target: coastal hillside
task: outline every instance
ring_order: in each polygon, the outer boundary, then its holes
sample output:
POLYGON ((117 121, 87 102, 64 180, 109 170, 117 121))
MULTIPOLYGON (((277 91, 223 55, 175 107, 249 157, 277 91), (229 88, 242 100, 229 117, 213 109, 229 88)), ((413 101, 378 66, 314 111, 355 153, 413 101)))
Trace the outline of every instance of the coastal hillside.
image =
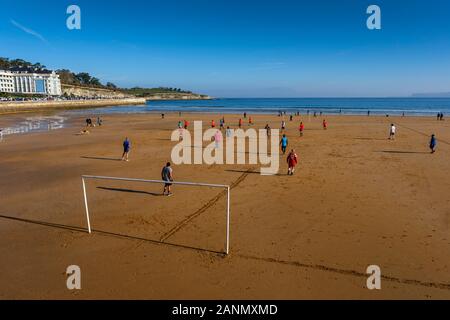
MULTIPOLYGON (((187 100, 212 99, 208 96, 177 88, 168 87, 146 88, 137 87, 131 88, 122 88, 111 82, 102 83, 98 78, 86 72, 75 73, 67 69, 59 69, 55 71, 61 81, 62 97, 75 98, 79 97, 86 98, 106 99, 141 98, 149 100, 187 100)), ((0 70, 20 70, 32 73, 36 73, 49 72, 46 66, 38 62, 32 63, 22 59, 12 59, 0 57, 0 70)), ((0 93, 1 96, 8 97, 23 97, 12 93, 0 93)))

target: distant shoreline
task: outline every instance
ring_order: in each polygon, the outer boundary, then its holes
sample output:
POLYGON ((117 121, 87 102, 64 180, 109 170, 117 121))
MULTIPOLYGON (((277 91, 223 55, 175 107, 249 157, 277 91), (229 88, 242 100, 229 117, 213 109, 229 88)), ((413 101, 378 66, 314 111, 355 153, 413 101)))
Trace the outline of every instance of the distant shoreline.
POLYGON ((4 114, 36 112, 41 111, 52 111, 68 109, 76 109, 97 108, 110 106, 131 105, 146 105, 146 99, 142 98, 125 98, 123 99, 112 99, 90 100, 81 100, 59 101, 32 101, 0 102, 0 115, 4 114))

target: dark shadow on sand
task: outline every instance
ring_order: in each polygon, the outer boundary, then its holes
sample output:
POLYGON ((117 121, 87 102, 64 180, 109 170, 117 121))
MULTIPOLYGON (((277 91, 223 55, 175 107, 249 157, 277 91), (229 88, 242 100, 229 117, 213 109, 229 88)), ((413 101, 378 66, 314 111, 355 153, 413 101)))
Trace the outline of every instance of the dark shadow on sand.
MULTIPOLYGON (((164 245, 203 252, 213 253, 222 256, 226 255, 222 252, 189 246, 166 242, 162 242, 157 240, 148 239, 106 231, 92 229, 91 231, 100 235, 120 238, 130 240, 147 242, 148 243, 158 245, 164 245)), ((88 233, 87 228, 83 228, 74 226, 45 222, 27 219, 14 217, 10 216, 0 215, 0 219, 5 219, 19 222, 26 223, 48 227, 66 230, 77 232, 88 233)))
POLYGON ((96 160, 100 160, 117 161, 122 161, 122 159, 120 158, 116 158, 100 157, 93 157, 85 156, 81 156, 81 158, 86 159, 96 160))
MULTIPOLYGON (((240 170, 239 170, 228 169, 224 171, 228 172, 243 173, 252 174, 256 174, 261 175, 261 173, 259 172, 254 171, 240 170)), ((277 173, 279 174, 275 174, 272 176, 285 176, 288 174, 283 174, 277 173)))
POLYGON ((145 194, 155 196, 162 196, 164 195, 160 193, 146 192, 148 191, 134 190, 130 189, 116 188, 100 187, 96 187, 99 189, 110 191, 124 192, 131 193, 145 194))
POLYGON ((356 140, 360 140, 375 141, 385 141, 389 139, 387 138, 383 138, 385 139, 379 138, 368 138, 362 137, 353 138, 356 140))

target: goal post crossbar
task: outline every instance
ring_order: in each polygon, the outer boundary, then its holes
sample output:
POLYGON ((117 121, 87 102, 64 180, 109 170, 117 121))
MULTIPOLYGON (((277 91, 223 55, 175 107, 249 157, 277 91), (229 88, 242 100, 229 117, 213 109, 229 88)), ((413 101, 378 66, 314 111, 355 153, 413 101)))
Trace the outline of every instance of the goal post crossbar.
POLYGON ((226 225, 226 237, 225 254, 229 255, 230 243, 230 189, 231 189, 229 185, 218 184, 202 183, 192 182, 176 181, 152 180, 132 178, 111 177, 107 176, 81 175, 84 199, 86 214, 88 233, 92 233, 89 211, 88 201, 86 187, 86 180, 90 179, 93 180, 112 180, 119 181, 140 182, 147 183, 164 184, 169 183, 175 185, 179 185, 198 186, 202 187, 223 188, 227 190, 226 225))

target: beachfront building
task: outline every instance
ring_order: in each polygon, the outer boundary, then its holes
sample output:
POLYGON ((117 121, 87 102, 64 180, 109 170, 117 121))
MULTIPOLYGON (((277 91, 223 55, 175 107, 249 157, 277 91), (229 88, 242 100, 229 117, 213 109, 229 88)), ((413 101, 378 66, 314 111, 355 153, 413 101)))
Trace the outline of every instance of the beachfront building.
POLYGON ((0 70, 0 92, 3 92, 12 93, 15 91, 14 84, 13 76, 11 72, 3 71, 0 70))
POLYGON ((27 94, 37 94, 57 96, 62 94, 61 83, 58 75, 53 71, 46 70, 29 72, 30 71, 18 69, 16 70, 12 69, 7 71, 0 71, 0 92, 27 94))

